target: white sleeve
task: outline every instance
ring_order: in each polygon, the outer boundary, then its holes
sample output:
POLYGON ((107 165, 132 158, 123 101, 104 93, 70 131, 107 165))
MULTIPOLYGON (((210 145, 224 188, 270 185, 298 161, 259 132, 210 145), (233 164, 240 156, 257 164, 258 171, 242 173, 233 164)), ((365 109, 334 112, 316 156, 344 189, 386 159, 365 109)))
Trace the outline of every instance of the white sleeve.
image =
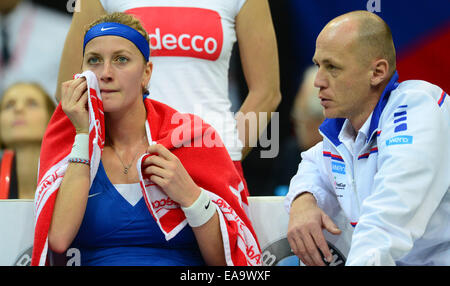
POLYGON ((235 11, 235 15, 237 15, 239 13, 243 6, 246 2, 248 0, 237 0, 235 3, 236 7, 235 11))
POLYGON ((346 265, 393 265, 411 250, 415 241, 423 235, 430 219, 448 190, 450 183, 450 154, 449 150, 450 134, 446 116, 430 95, 425 92, 415 91, 411 93, 401 95, 402 101, 394 105, 390 104, 390 110, 384 110, 385 118, 382 122, 382 129, 378 142, 378 155, 377 172, 375 176, 371 195, 364 200, 361 206, 361 216, 353 234, 351 246, 346 265), (399 117, 407 117, 401 121, 399 117))
POLYGON ((306 151, 301 153, 302 160, 301 161, 296 175, 291 179, 288 193, 284 201, 285 207, 288 213, 290 212, 290 208, 293 201, 296 197, 305 192, 310 192, 315 198, 319 207, 330 212, 338 207, 338 203, 334 194, 333 187, 329 181, 325 171, 323 159, 323 142, 319 142, 318 144, 306 151))

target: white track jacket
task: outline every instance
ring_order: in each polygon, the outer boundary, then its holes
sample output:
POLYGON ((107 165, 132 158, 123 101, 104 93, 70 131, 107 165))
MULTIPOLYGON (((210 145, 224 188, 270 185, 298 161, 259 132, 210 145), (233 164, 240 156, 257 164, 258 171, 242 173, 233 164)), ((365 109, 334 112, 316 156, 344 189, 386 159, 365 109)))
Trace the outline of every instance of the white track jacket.
POLYGON ((371 115, 358 133, 354 142, 348 134, 349 121, 345 119, 326 119, 319 129, 324 140, 302 154, 302 159, 297 174, 292 178, 285 204, 288 213, 292 202, 299 194, 307 191, 313 194, 320 208, 328 211, 341 208, 354 228, 350 250, 345 265, 450 265, 450 100, 449 96, 439 87, 424 81, 406 81, 398 84, 398 73, 394 74, 371 115))

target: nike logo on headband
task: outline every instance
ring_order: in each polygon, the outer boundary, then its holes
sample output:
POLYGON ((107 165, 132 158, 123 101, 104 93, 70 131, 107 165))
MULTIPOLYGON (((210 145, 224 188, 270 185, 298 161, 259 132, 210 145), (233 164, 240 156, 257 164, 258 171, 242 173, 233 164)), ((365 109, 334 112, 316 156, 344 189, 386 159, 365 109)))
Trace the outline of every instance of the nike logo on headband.
POLYGON ((112 27, 106 28, 102 27, 101 30, 102 32, 113 29, 116 29, 118 27, 112 27))
POLYGON ((148 42, 146 38, 139 32, 135 29, 126 25, 118 23, 110 22, 101 23, 94 26, 90 29, 86 33, 84 37, 83 50, 83 55, 87 43, 94 38, 107 35, 115 35, 126 39, 132 42, 140 51, 144 57, 144 59, 148 62, 150 54, 150 47, 148 42))

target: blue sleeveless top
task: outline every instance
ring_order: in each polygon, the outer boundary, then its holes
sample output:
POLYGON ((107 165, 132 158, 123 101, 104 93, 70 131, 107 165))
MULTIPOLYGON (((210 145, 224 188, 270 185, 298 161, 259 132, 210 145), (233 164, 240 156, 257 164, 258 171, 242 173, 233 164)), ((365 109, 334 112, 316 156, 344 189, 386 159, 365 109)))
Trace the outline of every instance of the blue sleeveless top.
POLYGON ((112 266, 170 266, 205 265, 192 230, 188 225, 180 231, 180 233, 169 241, 166 241, 164 236, 148 209, 142 197, 134 207, 117 191, 108 178, 101 161, 96 176, 91 187, 84 217, 78 233, 71 246, 78 249, 81 254, 81 265, 112 266))

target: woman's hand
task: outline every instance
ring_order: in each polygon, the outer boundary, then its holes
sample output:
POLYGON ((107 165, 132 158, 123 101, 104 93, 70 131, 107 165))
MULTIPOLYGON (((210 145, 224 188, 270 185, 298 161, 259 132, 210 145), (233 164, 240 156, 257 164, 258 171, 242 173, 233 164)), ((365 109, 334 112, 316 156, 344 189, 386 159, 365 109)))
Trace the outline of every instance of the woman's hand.
MULTIPOLYGON (((142 168, 144 176, 149 176, 151 181, 160 186, 163 190, 171 199, 179 204, 183 207, 189 207, 195 202, 201 193, 201 189, 194 182, 178 158, 162 145, 158 144, 147 147, 147 153, 153 154, 144 160, 142 168)), ((219 216, 216 211, 212 218, 207 222, 200 226, 192 228, 202 255, 207 265, 226 265, 225 254, 220 227, 219 216)))
POLYGON ((148 176, 150 180, 163 189, 164 192, 173 200, 183 207, 188 207, 194 203, 200 194, 201 190, 195 183, 190 176, 178 158, 162 145, 160 144, 156 144, 148 147, 146 152, 152 154, 143 161, 143 172, 144 176, 148 176))
POLYGON ((62 94, 61 101, 61 105, 63 110, 70 120, 75 128, 77 133, 89 133, 89 115, 87 110, 86 105, 88 99, 87 84, 86 79, 83 77, 78 79, 74 80, 67 81, 62 83, 61 94, 62 94))

